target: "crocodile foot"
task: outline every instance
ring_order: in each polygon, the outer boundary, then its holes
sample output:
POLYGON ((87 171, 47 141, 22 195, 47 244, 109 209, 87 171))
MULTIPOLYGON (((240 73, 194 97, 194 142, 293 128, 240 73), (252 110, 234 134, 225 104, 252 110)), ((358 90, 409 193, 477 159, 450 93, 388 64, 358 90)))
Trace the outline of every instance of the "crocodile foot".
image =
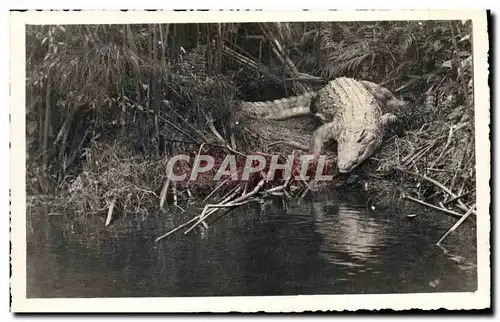
POLYGON ((404 134, 404 126, 402 120, 401 120, 393 114, 391 113, 385 113, 381 118, 381 125, 386 128, 387 132, 391 132, 395 134, 399 137, 402 137, 404 134))

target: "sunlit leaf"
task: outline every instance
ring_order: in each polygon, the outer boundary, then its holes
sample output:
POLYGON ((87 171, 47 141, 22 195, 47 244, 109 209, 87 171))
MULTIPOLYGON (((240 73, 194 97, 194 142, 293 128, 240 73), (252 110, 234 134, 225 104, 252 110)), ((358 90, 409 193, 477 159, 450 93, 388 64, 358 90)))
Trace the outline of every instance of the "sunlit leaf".
POLYGON ((446 60, 448 61, 443 62, 441 66, 447 68, 452 68, 452 61, 450 60, 446 60))
POLYGON ((460 42, 467 41, 465 40, 470 40, 470 34, 468 34, 464 36, 458 41, 460 42))
POLYGON ((443 46, 441 40, 437 40, 433 42, 433 47, 434 51, 438 51, 443 48, 443 46))

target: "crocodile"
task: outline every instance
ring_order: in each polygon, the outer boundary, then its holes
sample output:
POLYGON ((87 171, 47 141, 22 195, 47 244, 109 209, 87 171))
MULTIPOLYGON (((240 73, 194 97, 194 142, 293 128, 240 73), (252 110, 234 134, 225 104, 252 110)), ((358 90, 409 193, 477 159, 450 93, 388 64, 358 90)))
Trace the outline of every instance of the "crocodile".
POLYGON ((369 81, 341 77, 333 80, 316 92, 312 92, 297 96, 266 102, 243 102, 242 105, 252 117, 274 120, 282 120, 307 115, 315 115, 324 123, 313 132, 311 146, 315 156, 320 155, 326 142, 332 140, 337 141, 337 168, 340 173, 349 173, 370 157, 380 146, 387 130, 390 126, 399 120, 393 113, 383 113, 383 109, 393 110, 406 105, 395 97, 389 90, 369 81))
POLYGON ((302 95, 279 99, 272 101, 244 102, 240 103, 241 108, 245 110, 252 118, 272 120, 283 120, 302 116, 311 115, 311 109, 310 107, 313 100, 317 93, 313 92, 309 92, 302 95))

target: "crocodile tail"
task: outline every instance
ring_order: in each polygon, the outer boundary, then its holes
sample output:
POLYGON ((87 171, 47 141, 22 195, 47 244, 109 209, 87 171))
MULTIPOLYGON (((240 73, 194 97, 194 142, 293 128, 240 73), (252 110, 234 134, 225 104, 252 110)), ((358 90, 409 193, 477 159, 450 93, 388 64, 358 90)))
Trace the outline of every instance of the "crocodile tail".
POLYGON ((252 117, 273 120, 282 120, 307 115, 311 113, 310 109, 311 101, 315 93, 310 92, 302 95, 271 101, 247 102, 242 102, 241 105, 244 110, 249 113, 252 117))

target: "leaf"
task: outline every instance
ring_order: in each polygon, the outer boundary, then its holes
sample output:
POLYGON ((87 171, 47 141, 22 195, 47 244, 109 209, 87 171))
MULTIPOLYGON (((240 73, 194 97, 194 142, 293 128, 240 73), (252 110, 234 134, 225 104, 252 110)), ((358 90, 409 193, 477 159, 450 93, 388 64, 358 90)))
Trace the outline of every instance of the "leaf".
POLYGON ((469 57, 461 61, 460 65, 458 69, 458 73, 461 77, 463 75, 465 71, 471 71, 472 69, 472 56, 469 56, 469 57))
POLYGON ((466 40, 470 40, 470 35, 468 34, 464 36, 457 42, 462 42, 466 40))
POLYGON ((433 42, 433 47, 434 51, 439 51, 443 46, 441 41, 439 40, 437 40, 433 42))
POLYGON ((450 60, 443 62, 442 67, 447 68, 452 68, 452 61, 450 60))
POLYGON ((32 135, 34 132, 38 127, 38 123, 35 121, 29 121, 31 122, 27 122, 26 127, 28 135, 32 135))

